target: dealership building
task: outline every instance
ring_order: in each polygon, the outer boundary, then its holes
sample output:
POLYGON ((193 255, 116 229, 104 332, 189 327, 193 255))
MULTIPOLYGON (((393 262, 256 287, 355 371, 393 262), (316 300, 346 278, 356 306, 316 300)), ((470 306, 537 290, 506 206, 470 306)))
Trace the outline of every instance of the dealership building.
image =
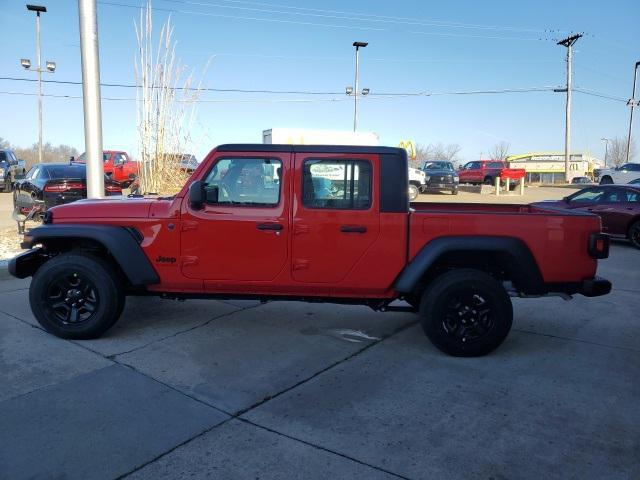
MULTIPOLYGON (((541 183, 546 184, 565 183, 565 155, 561 152, 535 152, 508 156, 506 160, 512 168, 526 169, 526 183, 541 183)), ((599 160, 587 153, 575 153, 570 155, 570 178, 585 176, 593 178, 593 169, 603 166, 599 160)))

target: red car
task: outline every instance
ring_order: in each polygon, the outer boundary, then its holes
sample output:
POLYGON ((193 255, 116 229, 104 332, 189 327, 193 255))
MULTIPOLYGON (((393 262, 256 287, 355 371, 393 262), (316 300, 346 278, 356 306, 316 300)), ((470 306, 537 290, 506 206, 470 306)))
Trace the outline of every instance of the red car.
POLYGON ((525 169, 510 169, 507 162, 491 160, 480 160, 478 161, 471 161, 460 167, 458 172, 460 183, 477 184, 486 184, 493 185, 496 177, 501 177, 516 180, 514 184, 525 176, 525 169))
MULTIPOLYGON (((123 188, 129 187, 137 177, 139 172, 139 164, 129 158, 128 153, 124 151, 104 150, 103 155, 104 169, 105 175, 121 184, 123 188)), ((84 153, 75 161, 79 163, 86 163, 86 154, 84 153)))
POLYGON ((566 210, 570 210, 591 212, 599 215, 602 220, 602 228, 603 232, 614 236, 628 238, 636 248, 640 248, 640 185, 624 185, 610 184, 608 185, 595 186, 583 189, 561 200, 540 202, 532 204, 544 208, 560 208, 566 210))
POLYGON ((573 295, 598 296, 610 292, 611 283, 596 276, 597 259, 608 256, 608 236, 602 234, 598 216, 581 212, 547 212, 531 206, 505 205, 413 203, 408 202, 407 151, 395 147, 273 145, 221 145, 208 154, 179 193, 172 197, 82 201, 53 208, 45 214, 44 225, 26 233, 23 246, 32 249, 11 260, 8 271, 19 278, 32 277, 29 298, 34 317, 50 332, 64 338, 96 338, 108 330, 121 315, 126 295, 155 295, 165 298, 248 298, 360 304, 381 311, 417 311, 426 334, 437 347, 451 355, 472 356, 487 354, 502 343, 511 328, 513 313, 510 296, 573 295), (410 306, 391 305, 397 299, 405 299, 410 306))

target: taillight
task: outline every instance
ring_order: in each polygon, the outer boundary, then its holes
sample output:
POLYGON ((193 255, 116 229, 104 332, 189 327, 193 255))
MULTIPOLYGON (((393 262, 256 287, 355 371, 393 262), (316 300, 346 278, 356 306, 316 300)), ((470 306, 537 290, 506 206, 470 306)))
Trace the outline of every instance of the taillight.
POLYGON ((56 184, 51 184, 45 185, 44 191, 49 192, 62 192, 73 189, 84 189, 85 187, 83 183, 77 182, 70 182, 66 183, 56 184))
POLYGON ((597 259, 601 259, 608 258, 609 252, 609 248, 610 240, 608 235, 601 233, 593 233, 589 236, 588 247, 588 252, 591 257, 597 259))

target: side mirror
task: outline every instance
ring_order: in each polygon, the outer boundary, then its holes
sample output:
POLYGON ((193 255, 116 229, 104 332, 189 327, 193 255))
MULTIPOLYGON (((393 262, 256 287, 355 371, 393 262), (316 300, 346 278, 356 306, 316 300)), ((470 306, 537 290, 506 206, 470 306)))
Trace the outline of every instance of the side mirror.
POLYGON ((205 184, 201 181, 194 181, 190 186, 188 192, 189 202, 193 208, 198 209, 202 207, 206 200, 205 189, 205 184))
POLYGON ((562 201, 566 203, 570 202, 569 201, 569 197, 567 196, 566 196, 562 198, 562 201))
POLYGON ((206 203, 211 204, 213 204, 218 203, 219 193, 219 187, 217 186, 207 186, 205 189, 205 193, 206 203))

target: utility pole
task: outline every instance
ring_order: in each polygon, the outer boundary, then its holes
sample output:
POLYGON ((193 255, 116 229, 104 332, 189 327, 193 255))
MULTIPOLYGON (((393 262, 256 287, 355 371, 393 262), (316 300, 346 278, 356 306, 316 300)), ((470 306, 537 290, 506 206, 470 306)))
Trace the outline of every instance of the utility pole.
POLYGON ((101 112, 101 102, 97 19, 97 13, 96 0, 78 0, 82 67, 84 116, 87 186, 87 198, 104 198, 104 183, 101 112))
POLYGON ((356 133, 358 124, 358 109, 359 87, 359 48, 364 48, 369 44, 366 42, 354 42, 353 45, 356 49, 355 54, 355 80, 354 103, 354 125, 353 129, 356 133))
POLYGON ((572 84, 572 66, 573 46, 578 39, 582 37, 582 34, 576 34, 559 41, 556 45, 561 45, 567 47, 567 56, 566 60, 567 66, 566 101, 565 152, 565 179, 566 183, 570 183, 571 179, 570 170, 570 145, 571 123, 571 106, 572 84))
POLYGON ((635 63, 634 72, 633 88, 632 93, 631 99, 627 103, 630 107, 630 119, 629 124, 628 139, 626 149, 626 163, 629 163, 630 158, 630 154, 632 135, 633 115, 635 106, 637 106, 639 102, 636 100, 635 95, 637 75, 637 70, 640 65, 640 61, 635 63))

